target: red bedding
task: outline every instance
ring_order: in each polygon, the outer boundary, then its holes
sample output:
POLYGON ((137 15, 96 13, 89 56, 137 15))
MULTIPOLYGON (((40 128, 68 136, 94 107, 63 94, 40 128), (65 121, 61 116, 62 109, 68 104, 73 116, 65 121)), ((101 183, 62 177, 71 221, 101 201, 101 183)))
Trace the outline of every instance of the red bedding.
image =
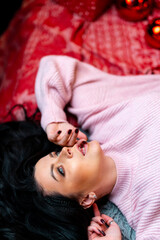
MULTIPOLYGON (((107 72, 118 75, 143 74, 160 73, 160 50, 154 49, 148 46, 144 38, 145 30, 148 20, 137 22, 128 22, 120 18, 114 5, 111 6, 103 15, 93 22, 89 22, 77 15, 69 12, 66 8, 55 3, 51 0, 24 0, 21 8, 14 17, 9 27, 0 39, 0 122, 11 120, 11 117, 6 115, 15 104, 23 104, 27 110, 28 115, 32 115, 37 107, 34 92, 34 84, 40 58, 46 55, 67 55, 91 64, 100 69, 107 72)), ((156 16, 160 16, 159 10, 155 8, 150 18, 156 16)), ((16 119, 22 119, 21 111, 16 108, 16 119)))

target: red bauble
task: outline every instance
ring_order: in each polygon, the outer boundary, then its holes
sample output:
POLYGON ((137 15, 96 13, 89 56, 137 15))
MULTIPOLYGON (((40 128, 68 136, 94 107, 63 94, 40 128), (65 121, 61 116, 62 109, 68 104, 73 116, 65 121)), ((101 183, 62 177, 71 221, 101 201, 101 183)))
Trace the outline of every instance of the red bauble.
POLYGON ((126 20, 131 21, 139 21, 144 19, 151 13, 153 6, 153 0, 117 0, 116 3, 117 8, 120 16, 126 20))
POLYGON ((156 8, 160 8, 160 0, 154 0, 154 4, 156 8))
POLYGON ((155 18, 150 21, 146 29, 146 32, 145 37, 148 44, 152 47, 160 49, 160 16, 159 18, 155 18))

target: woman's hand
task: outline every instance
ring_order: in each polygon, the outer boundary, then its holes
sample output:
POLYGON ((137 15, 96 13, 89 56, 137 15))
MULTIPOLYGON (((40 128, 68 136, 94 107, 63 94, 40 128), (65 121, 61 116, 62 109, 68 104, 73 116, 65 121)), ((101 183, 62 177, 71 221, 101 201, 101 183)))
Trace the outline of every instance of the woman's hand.
POLYGON ((121 234, 119 226, 116 224, 112 218, 104 214, 101 215, 96 204, 93 204, 94 211, 95 217, 93 217, 90 225, 88 228, 88 239, 91 240, 98 240, 102 239, 103 240, 121 240, 121 234))
POLYGON ((58 145, 63 146, 72 146, 77 142, 77 138, 81 139, 85 139, 83 140, 87 141, 87 136, 72 125, 67 122, 63 123, 52 123, 48 124, 47 128, 46 129, 47 136, 50 141, 58 145))

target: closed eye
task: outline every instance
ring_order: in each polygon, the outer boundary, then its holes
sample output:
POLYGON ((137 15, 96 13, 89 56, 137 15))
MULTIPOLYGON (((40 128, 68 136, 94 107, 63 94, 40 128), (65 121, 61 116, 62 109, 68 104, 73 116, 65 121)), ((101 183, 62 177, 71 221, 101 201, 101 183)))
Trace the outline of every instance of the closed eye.
POLYGON ((64 177, 65 177, 65 172, 63 167, 61 166, 59 167, 57 167, 57 171, 64 177))

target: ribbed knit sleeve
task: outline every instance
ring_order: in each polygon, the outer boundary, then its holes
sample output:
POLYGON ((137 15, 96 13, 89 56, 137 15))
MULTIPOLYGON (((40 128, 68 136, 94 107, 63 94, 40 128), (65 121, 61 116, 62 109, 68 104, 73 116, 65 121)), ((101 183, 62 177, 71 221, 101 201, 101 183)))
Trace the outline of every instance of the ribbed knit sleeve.
POLYGON ((145 93, 154 89, 159 89, 159 81, 160 77, 155 75, 145 76, 117 76, 110 74, 108 74, 86 63, 81 62, 71 57, 51 55, 42 58, 41 60, 36 78, 35 91, 37 103, 42 115, 41 122, 42 127, 45 129, 48 124, 52 122, 62 122, 66 121, 66 115, 64 111, 66 104, 70 102, 71 107, 69 110, 78 117, 80 125, 84 124, 86 119, 90 116, 92 116, 102 109, 107 108, 112 105, 145 93))
MULTIPOLYGON (((64 56, 49 56, 41 58, 39 69, 36 77, 35 90, 36 98, 38 106, 42 114, 41 123, 42 127, 45 129, 48 124, 52 122, 62 122, 66 121, 66 116, 64 110, 65 105, 72 100, 72 102, 77 104, 77 100, 78 98, 81 106, 82 103, 80 94, 75 98, 77 88, 82 90, 82 100, 83 98, 83 93, 89 91, 89 88, 85 85, 92 83, 94 86, 94 82, 101 81, 100 76, 103 81, 103 74, 106 78, 106 74, 97 69, 89 65, 72 58, 64 56)), ((88 106, 88 102, 86 98, 86 102, 82 101, 88 106)))
POLYGON ((59 62, 57 57, 56 61, 51 57, 45 57, 41 59, 38 73, 37 74, 35 88, 35 92, 38 106, 40 110, 42 115, 41 122, 42 127, 45 129, 48 123, 53 122, 62 122, 66 121, 66 116, 63 110, 65 106, 69 101, 71 97, 72 93, 72 87, 74 83, 74 73, 75 64, 71 64, 73 66, 68 69, 66 68, 64 72, 63 69, 63 59, 59 62))

